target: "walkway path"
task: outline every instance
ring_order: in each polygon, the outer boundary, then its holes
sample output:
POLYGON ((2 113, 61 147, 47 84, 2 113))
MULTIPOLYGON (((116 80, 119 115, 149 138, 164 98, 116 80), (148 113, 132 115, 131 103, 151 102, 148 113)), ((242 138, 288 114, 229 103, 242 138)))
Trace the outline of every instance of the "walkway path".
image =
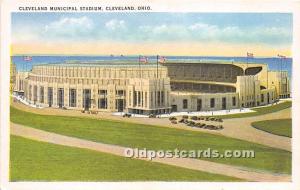
POLYGON ((109 119, 136 123, 154 125, 175 128, 194 131, 200 131, 208 133, 216 134, 220 134, 225 136, 239 139, 261 144, 275 148, 291 151, 291 138, 276 135, 259 130, 252 127, 251 123, 256 121, 278 119, 282 119, 291 118, 291 107, 280 111, 258 116, 242 118, 227 119, 226 118, 222 124, 225 128, 222 130, 216 131, 204 129, 194 128, 189 127, 184 124, 171 124, 168 118, 125 118, 118 116, 114 116, 110 113, 100 113, 96 115, 83 113, 73 110, 66 110, 51 108, 38 109, 30 107, 20 103, 15 102, 11 104, 15 107, 24 111, 27 111, 39 114, 50 115, 76 116, 102 119, 109 119))
POLYGON ((228 119, 224 120, 224 129, 222 132, 223 135, 232 137, 240 139, 254 142, 272 147, 282 149, 289 151, 291 151, 291 138, 272 134, 261 130, 259 130, 251 126, 251 122, 252 123, 256 121, 268 120, 283 119, 290 119, 291 117, 291 109, 289 108, 280 111, 258 116, 252 117, 241 118, 233 119, 228 119))
MULTIPOLYGON (((151 161, 155 162, 196 170, 217 174, 225 175, 247 180, 248 181, 270 182, 279 181, 291 181, 291 175, 275 174, 255 171, 244 168, 202 160, 187 158, 155 158, 151 161)), ((119 156, 124 156, 125 147, 94 142, 77 138, 65 136, 32 128, 12 123, 11 124, 11 134, 35 140, 56 144, 72 147, 83 148, 92 150, 111 154, 119 156)))

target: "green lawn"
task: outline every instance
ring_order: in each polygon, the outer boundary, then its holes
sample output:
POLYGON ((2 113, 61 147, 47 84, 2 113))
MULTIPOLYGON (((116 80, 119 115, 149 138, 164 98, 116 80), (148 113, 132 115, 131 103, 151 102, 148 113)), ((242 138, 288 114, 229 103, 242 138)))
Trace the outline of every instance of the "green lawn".
POLYGON ((291 101, 287 101, 282 103, 276 104, 275 104, 272 106, 256 108, 251 109, 257 112, 246 113, 234 114, 228 115, 216 116, 214 117, 219 117, 225 119, 236 118, 247 117, 251 117, 266 114, 279 111, 284 109, 289 108, 292 106, 292 102, 291 101))
POLYGON ((256 128, 273 134, 282 136, 291 137, 292 137, 292 119, 277 119, 275 120, 269 120, 254 122, 253 121, 252 126, 256 128))
POLYGON ((75 148, 35 141, 15 136, 11 136, 11 152, 10 177, 11 181, 242 181, 235 178, 219 175, 193 170, 146 161, 130 159, 103 153, 83 149, 75 148))
POLYGON ((255 151, 255 158, 232 158, 228 159, 216 158, 211 158, 208 160, 217 162, 247 167, 255 169, 264 170, 281 173, 291 173, 291 152, 286 151, 265 146, 219 135, 215 135, 202 132, 190 131, 179 129, 174 129, 156 126, 114 121, 76 117, 54 116, 39 115, 19 110, 11 106, 11 121, 15 123, 21 124, 43 130, 80 138, 103 143, 112 144, 135 148, 145 148, 153 150, 173 150, 177 148, 180 150, 205 150, 209 148, 222 152, 226 150, 248 150, 250 149, 255 151))

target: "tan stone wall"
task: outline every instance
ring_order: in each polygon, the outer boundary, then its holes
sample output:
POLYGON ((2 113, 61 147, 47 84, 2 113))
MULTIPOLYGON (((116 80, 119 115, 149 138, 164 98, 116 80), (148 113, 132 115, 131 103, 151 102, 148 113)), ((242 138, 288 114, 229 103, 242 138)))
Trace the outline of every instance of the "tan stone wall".
MULTIPOLYGON (((157 73, 157 67, 145 66, 145 70, 135 67, 122 67, 118 68, 105 66, 105 68, 95 66, 95 67, 78 67, 42 66, 35 66, 32 73, 27 74, 27 86, 23 86, 26 90, 25 96, 31 103, 42 106, 50 106, 48 100, 48 88, 53 88, 53 96, 52 107, 59 107, 59 89, 63 89, 64 92, 60 102, 63 102, 63 107, 81 110, 84 108, 84 90, 90 90, 90 99, 91 105, 90 110, 107 111, 117 111, 120 106, 124 111, 128 111, 128 108, 142 110, 168 109, 169 103, 168 95, 170 92, 170 84, 169 79, 166 75, 166 68, 159 68, 157 73), (137 91, 142 94, 143 102, 139 105, 129 106, 128 103, 133 101, 133 96, 131 96, 131 100, 129 102, 129 92, 133 93, 137 91), (70 89, 76 89, 76 106, 70 107, 70 89), (151 101, 156 102, 157 94, 159 94, 159 103, 151 105, 151 101), (100 106, 100 102, 105 98, 105 106, 100 106), (44 98, 42 98, 41 89, 44 89, 44 98), (100 94, 100 91, 106 91, 105 95, 100 94), (150 94, 154 93, 152 101, 150 94), (142 75, 141 79, 135 77, 142 75)), ((24 80, 23 73, 18 73, 19 81, 24 80)), ((21 91, 18 87, 16 90, 21 91)))
POLYGON ((171 98, 170 96, 171 102, 170 101, 171 107, 176 105, 177 109, 177 111, 212 111, 226 109, 234 109, 239 108, 239 102, 238 97, 240 96, 236 93, 221 93, 211 94, 207 93, 203 94, 199 93, 187 93, 175 92, 171 92, 171 98), (225 107, 222 106, 222 99, 225 97, 226 101, 225 107), (200 110, 198 106, 198 101, 202 100, 201 101, 202 105, 200 110), (184 108, 184 100, 187 100, 187 108, 184 108), (211 103, 212 99, 214 99, 215 104, 212 108, 211 103), (235 99, 235 104, 234 106, 233 99, 234 97, 235 99))
POLYGON ((170 82, 169 78, 155 79, 146 79, 136 78, 134 79, 130 79, 129 82, 128 90, 127 95, 127 100, 128 104, 127 105, 128 111, 133 110, 144 110, 150 113, 154 110, 162 110, 166 111, 166 110, 170 109, 169 99, 170 89, 170 82))
POLYGON ((239 95, 240 106, 243 107, 251 107, 259 105, 260 87, 260 81, 259 81, 257 76, 238 76, 237 79, 236 87, 236 91, 239 95))
POLYGON ((20 72, 16 73, 16 78, 14 87, 14 91, 24 91, 26 87, 25 82, 26 84, 26 79, 28 76, 28 72, 20 72))
POLYGON ((260 104, 258 105, 265 105, 273 103, 276 101, 275 89, 264 89, 266 90, 262 90, 260 96, 260 104))
POLYGON ((239 76, 237 79, 237 92, 239 95, 240 106, 243 107, 251 107, 268 104, 272 103, 277 100, 275 90, 275 88, 273 88, 262 90, 259 88, 261 87, 260 80, 258 80, 258 76, 239 76), (266 98, 261 98, 262 96, 266 97, 270 97, 268 102, 266 98))
MULTIPOLYGON (((167 67, 158 66, 158 72, 156 65, 106 65, 57 65, 53 64, 34 66, 32 72, 28 73, 23 72, 19 72, 16 77, 15 91, 24 91, 26 98, 32 103, 46 107, 49 106, 48 97, 48 92, 49 88, 53 88, 53 96, 52 107, 59 107, 58 96, 59 89, 64 89, 63 103, 63 107, 80 110, 84 109, 84 90, 90 90, 90 101, 91 105, 90 110, 105 111, 115 112, 122 108, 125 112, 144 113, 160 113, 169 111, 173 107, 177 106, 177 111, 199 111, 199 102, 201 99, 201 111, 212 110, 233 109, 241 107, 251 107, 271 103, 275 101, 278 96, 279 82, 278 73, 268 72, 265 64, 248 64, 231 63, 222 68, 222 64, 218 64, 214 67, 208 67, 211 69, 218 69, 219 74, 210 79, 206 77, 215 74, 213 73, 203 75, 207 81, 191 80, 177 78, 169 79, 167 67), (212 91, 204 92, 171 91, 170 84, 170 80, 184 82, 188 81, 193 83, 231 86, 237 92, 222 92, 212 93, 212 91), (262 68, 255 76, 236 76, 235 80, 232 79, 233 74, 236 73, 244 74, 239 72, 251 67, 256 68, 251 72, 255 72, 262 68), (76 106, 70 106, 70 89, 76 89, 76 106), (222 77, 237 82, 223 82, 222 77), (41 91, 42 87, 44 90, 44 98, 42 98, 41 91), (212 99, 214 99, 214 107, 211 106, 212 99), (261 91, 261 87, 269 88, 261 91), (219 82, 213 81, 218 77, 219 82), (233 105, 233 97, 236 101, 233 105), (269 101, 266 100, 269 95, 269 101)), ((189 65, 185 65, 184 76, 194 79, 197 72, 193 71, 194 66, 203 72, 203 68, 199 67, 194 64, 191 68, 187 69, 189 65)), ((289 93, 289 82, 286 73, 286 93, 289 93)), ((177 72, 183 74, 176 70, 173 74, 177 72)))
POLYGON ((269 70, 268 75, 269 88, 274 88, 276 92, 276 95, 274 95, 278 98, 285 98, 290 96, 291 92, 290 85, 290 81, 288 76, 288 72, 286 71, 281 71, 283 72, 277 71, 270 71, 269 70))
POLYGON ((116 79, 141 78, 139 77, 146 78, 157 78, 157 72, 158 74, 158 78, 163 78, 167 77, 167 68, 159 66, 157 71, 156 65, 148 65, 144 64, 140 66, 136 65, 132 66, 132 65, 127 66, 121 65, 113 65, 115 64, 109 65, 83 65, 85 64, 78 65, 74 65, 70 64, 69 66, 60 65, 58 66, 49 64, 51 65, 42 65, 34 66, 30 75, 32 78, 39 77, 43 78, 39 80, 47 79, 47 77, 53 77, 51 78, 59 77, 63 80, 68 78, 73 79, 77 78, 100 79, 116 79))

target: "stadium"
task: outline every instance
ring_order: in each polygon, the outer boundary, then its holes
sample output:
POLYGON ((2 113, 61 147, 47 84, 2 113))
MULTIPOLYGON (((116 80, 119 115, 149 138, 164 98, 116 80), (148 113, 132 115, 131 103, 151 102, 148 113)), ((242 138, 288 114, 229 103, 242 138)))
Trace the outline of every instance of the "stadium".
POLYGON ((223 110, 238 109, 246 107, 253 107, 271 104, 282 98, 286 98, 290 97, 290 83, 287 71, 269 71, 267 64, 215 61, 180 61, 169 61, 158 64, 154 63, 148 63, 138 64, 134 62, 124 61, 73 62, 58 63, 35 65, 30 72, 17 72, 15 78, 14 93, 20 96, 30 104, 39 107, 51 107, 65 109, 86 110, 98 112, 102 111, 113 112, 122 112, 148 115, 151 114, 159 114, 175 112, 190 112, 223 110))

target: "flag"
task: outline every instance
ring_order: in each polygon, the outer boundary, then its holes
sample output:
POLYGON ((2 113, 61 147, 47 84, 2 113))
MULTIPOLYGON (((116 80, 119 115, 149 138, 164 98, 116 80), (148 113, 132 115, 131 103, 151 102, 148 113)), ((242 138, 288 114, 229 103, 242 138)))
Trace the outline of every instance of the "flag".
POLYGON ((166 62, 166 58, 162 56, 158 56, 158 63, 165 63, 166 62))
POLYGON ((252 53, 247 52, 247 57, 249 58, 253 58, 254 56, 254 54, 252 53))
POLYGON ((281 58, 285 59, 287 57, 279 54, 277 55, 280 59, 281 58))
POLYGON ((139 56, 139 62, 142 63, 148 63, 148 58, 145 56, 139 56))
POLYGON ((32 61, 32 56, 23 56, 23 60, 26 61, 32 61))

